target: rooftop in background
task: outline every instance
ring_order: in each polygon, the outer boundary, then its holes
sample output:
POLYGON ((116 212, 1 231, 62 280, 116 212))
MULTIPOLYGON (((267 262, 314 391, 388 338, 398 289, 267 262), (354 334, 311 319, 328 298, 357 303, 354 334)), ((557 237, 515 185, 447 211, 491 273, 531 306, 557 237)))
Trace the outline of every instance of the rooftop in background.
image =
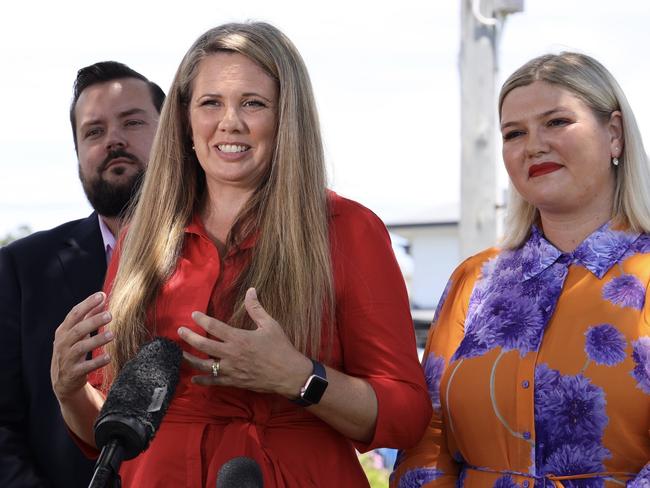
POLYGON ((410 227, 436 225, 457 225, 460 217, 459 202, 453 203, 439 204, 429 203, 419 206, 407 207, 387 204, 382 206, 382 208, 377 210, 378 215, 382 218, 387 227, 391 228, 410 227))

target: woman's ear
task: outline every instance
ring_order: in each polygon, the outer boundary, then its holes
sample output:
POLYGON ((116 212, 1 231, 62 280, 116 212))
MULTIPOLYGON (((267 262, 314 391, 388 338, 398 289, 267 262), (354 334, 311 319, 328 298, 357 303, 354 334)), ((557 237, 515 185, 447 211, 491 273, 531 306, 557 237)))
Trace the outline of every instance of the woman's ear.
POLYGON ((611 113, 608 123, 608 128, 610 135, 610 150, 612 158, 619 158, 623 154, 624 140, 622 113, 618 110, 611 113))

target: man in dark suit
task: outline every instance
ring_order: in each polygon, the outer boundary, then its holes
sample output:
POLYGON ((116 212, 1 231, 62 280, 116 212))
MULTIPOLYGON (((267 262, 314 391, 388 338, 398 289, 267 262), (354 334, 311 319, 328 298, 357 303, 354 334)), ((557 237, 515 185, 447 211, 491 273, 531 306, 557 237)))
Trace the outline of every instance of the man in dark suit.
POLYGON ((65 223, 51 230, 36 233, 0 249, 0 486, 4 488, 58 487, 64 488, 88 487, 94 463, 84 457, 67 432, 50 381, 50 366, 54 333, 72 307, 101 288, 108 261, 121 225, 123 212, 137 191, 138 184, 147 164, 164 96, 159 87, 125 65, 111 61, 98 63, 79 70, 75 83, 70 115, 82 186, 95 212, 87 218, 65 223))

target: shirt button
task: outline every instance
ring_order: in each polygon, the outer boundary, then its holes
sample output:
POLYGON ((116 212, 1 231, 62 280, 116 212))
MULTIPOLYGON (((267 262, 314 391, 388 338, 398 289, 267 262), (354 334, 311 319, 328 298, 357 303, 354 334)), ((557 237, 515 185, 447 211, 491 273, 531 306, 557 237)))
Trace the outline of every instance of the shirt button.
POLYGON ((523 437, 525 440, 529 440, 531 436, 530 432, 526 431, 524 432, 523 433, 523 437))
POLYGON ((525 389, 529 388, 530 384, 528 380, 524 380, 523 382, 522 380, 522 387, 525 389))
POLYGON ((529 482, 528 480, 524 480, 522 484, 523 488, 528 488, 529 486, 529 482))

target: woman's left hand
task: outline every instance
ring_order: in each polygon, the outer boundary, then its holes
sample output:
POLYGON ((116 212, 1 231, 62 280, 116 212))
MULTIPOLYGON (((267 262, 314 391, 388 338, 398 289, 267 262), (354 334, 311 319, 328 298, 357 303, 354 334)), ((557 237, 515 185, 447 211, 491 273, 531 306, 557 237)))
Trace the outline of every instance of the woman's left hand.
POLYGON ((289 398, 295 398, 312 370, 312 363, 308 358, 295 349, 278 323, 267 313, 259 302, 254 288, 250 288, 246 293, 244 304, 249 315, 258 328, 254 330, 238 329, 200 312, 192 312, 192 319, 209 334, 207 338, 181 326, 178 331, 180 337, 194 348, 208 355, 209 359, 202 359, 184 351, 185 360, 194 368, 209 374, 195 376, 191 379, 194 383, 207 386, 215 385, 230 386, 261 392, 276 393, 289 398))

